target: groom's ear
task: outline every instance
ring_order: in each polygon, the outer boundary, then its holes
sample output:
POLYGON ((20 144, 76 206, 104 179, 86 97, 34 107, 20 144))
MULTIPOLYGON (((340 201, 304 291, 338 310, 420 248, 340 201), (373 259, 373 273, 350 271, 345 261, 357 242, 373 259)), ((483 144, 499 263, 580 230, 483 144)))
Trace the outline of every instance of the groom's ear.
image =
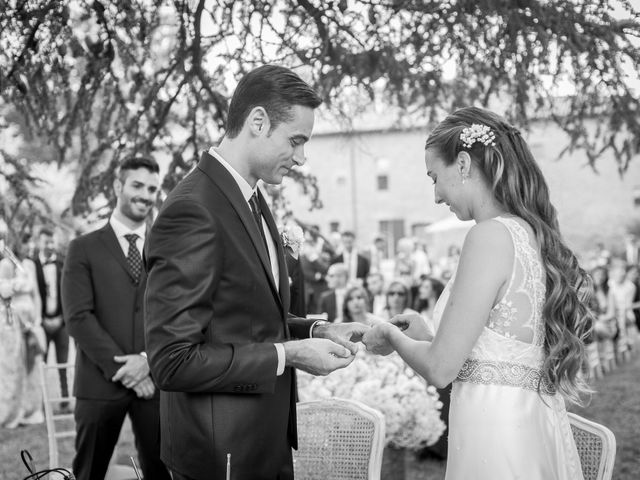
POLYGON ((247 117, 246 123, 251 133, 255 136, 260 136, 269 132, 270 124, 268 115, 265 109, 261 106, 257 106, 252 109, 247 117))

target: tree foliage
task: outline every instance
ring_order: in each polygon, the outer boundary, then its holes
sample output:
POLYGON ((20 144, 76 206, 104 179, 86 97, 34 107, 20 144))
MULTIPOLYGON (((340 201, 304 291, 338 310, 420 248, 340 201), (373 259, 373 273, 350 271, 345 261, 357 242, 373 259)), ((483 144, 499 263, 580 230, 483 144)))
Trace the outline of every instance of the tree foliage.
MULTIPOLYGON (((633 89, 640 63, 638 14, 626 0, 620 0, 615 16, 609 0, 472 0, 281 0, 271 1, 245 0, 0 0, 0 95, 6 107, 22 116, 26 132, 45 140, 45 156, 32 161, 78 162, 77 188, 71 205, 73 214, 87 212, 91 198, 102 193, 110 197, 113 171, 120 157, 130 153, 164 152, 172 158, 164 186, 168 190, 194 165, 200 151, 219 138, 224 130, 227 100, 237 78, 258 64, 277 63, 292 67, 315 86, 332 112, 346 111, 360 93, 370 100, 380 97, 407 114, 433 121, 455 107, 470 104, 489 106, 496 101, 509 107, 503 113, 519 125, 526 126, 532 118, 543 116, 555 120, 570 136, 569 148, 583 148, 592 166, 605 151, 612 151, 622 173, 640 149, 640 134, 638 90, 633 89), (597 132, 587 130, 587 122, 597 116, 597 132)), ((298 178, 317 202, 317 188, 311 177, 300 171, 298 178)))

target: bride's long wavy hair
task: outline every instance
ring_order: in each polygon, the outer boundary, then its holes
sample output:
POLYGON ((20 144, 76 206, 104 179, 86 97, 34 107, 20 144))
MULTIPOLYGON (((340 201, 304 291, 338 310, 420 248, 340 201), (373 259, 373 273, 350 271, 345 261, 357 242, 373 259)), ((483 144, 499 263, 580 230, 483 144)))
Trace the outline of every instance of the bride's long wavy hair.
POLYGON ((593 317, 586 304, 592 291, 591 277, 579 266, 576 256, 565 244, 560 234, 556 210, 550 202, 548 187, 541 171, 520 132, 496 114, 480 108, 467 107, 455 111, 438 124, 427 139, 425 149, 436 149, 445 163, 451 165, 460 151, 467 151, 478 166, 492 187, 495 197, 510 213, 523 219, 532 227, 538 241, 546 273, 546 296, 543 312, 545 327, 544 347, 546 355, 543 370, 547 378, 565 398, 575 403, 581 403, 580 395, 590 391, 584 380, 587 363, 584 342, 592 327, 593 317), (460 140, 461 131, 473 124, 487 125, 495 134, 495 146, 486 146, 479 142, 474 143, 471 148, 466 148, 460 140))

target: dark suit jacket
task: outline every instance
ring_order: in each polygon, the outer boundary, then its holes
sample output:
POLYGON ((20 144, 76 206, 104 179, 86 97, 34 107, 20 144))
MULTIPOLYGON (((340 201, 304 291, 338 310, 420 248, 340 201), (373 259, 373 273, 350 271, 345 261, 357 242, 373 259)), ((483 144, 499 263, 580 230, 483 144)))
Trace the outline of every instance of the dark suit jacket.
POLYGON ((198 166, 169 194, 153 226, 147 243, 146 264, 149 273, 146 296, 146 335, 151 369, 161 389, 161 458, 170 468, 195 479, 224 478, 227 453, 231 453, 232 479, 275 479, 284 465, 290 462, 291 447, 297 444, 295 409, 295 379, 293 369, 287 367, 283 376, 276 376, 277 358, 274 342, 282 342, 291 337, 306 338, 311 321, 304 319, 287 319, 289 306, 289 284, 282 243, 264 198, 259 195, 261 209, 277 247, 280 282, 275 286, 266 250, 248 205, 231 174, 213 157, 205 152, 198 166))
POLYGON ((328 316, 327 321, 332 322, 343 313, 337 311, 337 301, 336 296, 334 290, 329 290, 322 293, 320 298, 319 305, 319 313, 327 313, 328 316))
MULTIPOLYGON (((369 273, 370 266, 369 261, 367 258, 360 254, 357 254, 357 259, 356 278, 362 279, 366 283, 366 279, 369 273)), ((340 254, 332 260, 332 264, 339 263, 344 263, 344 255, 340 254)))
POLYGON ((87 399, 115 399, 133 392, 118 382, 112 382, 111 378, 122 365, 113 360, 114 355, 134 354, 145 351, 143 320, 143 297, 146 274, 142 275, 140 282, 135 284, 130 274, 125 256, 109 223, 102 228, 77 238, 70 243, 62 275, 62 301, 65 320, 70 335, 75 339, 77 347, 74 396, 87 399))
POLYGON ((61 283, 61 277, 63 265, 63 261, 57 258, 55 262, 56 268, 56 279, 58 304, 55 313, 46 316, 46 309, 47 287, 44 275, 43 266, 38 255, 37 254, 33 260, 35 265, 36 279, 41 300, 42 312, 42 317, 45 318, 48 316, 52 317, 56 317, 62 314, 61 283))

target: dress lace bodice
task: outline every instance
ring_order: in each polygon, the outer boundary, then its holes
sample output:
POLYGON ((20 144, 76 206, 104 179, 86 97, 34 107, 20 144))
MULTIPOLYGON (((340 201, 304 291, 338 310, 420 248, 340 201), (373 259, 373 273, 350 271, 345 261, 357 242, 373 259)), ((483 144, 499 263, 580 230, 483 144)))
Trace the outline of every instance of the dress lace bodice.
MULTIPOLYGON (((536 242, 529 233, 529 228, 522 219, 510 217, 498 217, 493 220, 500 222, 509 232, 513 242, 514 250, 513 266, 509 284, 504 295, 491 310, 485 326, 458 376, 458 380, 485 383, 507 384, 536 390, 542 378, 541 369, 544 358, 544 324, 542 314, 546 292, 544 271, 536 242)), ((434 310, 434 314, 439 320, 447 302, 455 276, 455 272, 442 294, 434 310)), ((551 389, 542 382, 543 392, 551 389)))

